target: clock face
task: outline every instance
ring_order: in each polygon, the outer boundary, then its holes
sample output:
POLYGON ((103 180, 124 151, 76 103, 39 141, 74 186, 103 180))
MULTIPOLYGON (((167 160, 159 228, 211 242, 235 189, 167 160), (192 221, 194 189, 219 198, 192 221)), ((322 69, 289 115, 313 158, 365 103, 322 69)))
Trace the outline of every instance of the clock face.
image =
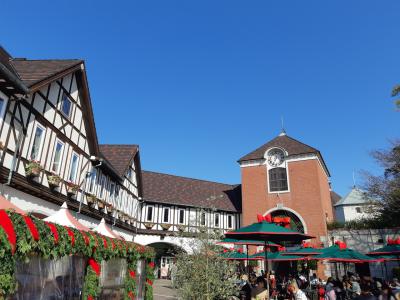
POLYGON ((282 164, 284 160, 285 157, 283 151, 278 149, 274 149, 270 151, 269 152, 267 158, 268 164, 273 167, 276 167, 282 164))

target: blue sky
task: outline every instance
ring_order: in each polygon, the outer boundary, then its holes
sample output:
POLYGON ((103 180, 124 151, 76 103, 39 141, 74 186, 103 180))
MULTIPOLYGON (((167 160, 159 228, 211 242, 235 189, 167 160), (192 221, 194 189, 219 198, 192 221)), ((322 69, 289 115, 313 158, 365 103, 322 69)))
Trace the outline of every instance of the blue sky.
POLYGON ((391 88, 400 81, 399 1, 286 1, 171 1, 2 1, 1 44, 15 57, 40 58, 83 58, 86 63, 98 135, 100 143, 136 143, 140 145, 143 169, 230 183, 240 183, 240 171, 236 160, 279 134, 282 115, 289 135, 319 149, 322 153, 331 172, 333 188, 343 195, 352 184, 352 172, 364 169, 379 172, 369 153, 372 149, 388 147, 388 141, 399 137, 399 112, 395 111, 390 95, 391 88))

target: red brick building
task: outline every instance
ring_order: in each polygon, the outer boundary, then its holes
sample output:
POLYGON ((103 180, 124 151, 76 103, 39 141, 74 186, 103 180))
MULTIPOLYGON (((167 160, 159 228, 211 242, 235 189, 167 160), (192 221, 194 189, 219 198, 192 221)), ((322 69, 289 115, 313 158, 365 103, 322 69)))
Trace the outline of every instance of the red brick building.
POLYGON ((242 227, 255 222, 257 214, 277 216, 291 216, 291 227, 317 237, 311 242, 317 245, 325 244, 327 240, 327 222, 333 220, 331 196, 329 181, 330 174, 321 154, 318 150, 288 136, 283 132, 277 137, 239 159, 241 169, 242 199, 242 227))

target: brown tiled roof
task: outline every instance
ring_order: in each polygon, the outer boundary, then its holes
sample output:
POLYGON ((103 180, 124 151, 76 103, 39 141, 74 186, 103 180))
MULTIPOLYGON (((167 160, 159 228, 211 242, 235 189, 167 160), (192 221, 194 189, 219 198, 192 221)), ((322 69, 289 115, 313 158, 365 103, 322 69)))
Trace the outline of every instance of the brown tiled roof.
POLYGON ((118 175, 122 177, 126 172, 129 165, 134 157, 138 151, 138 145, 124 145, 112 144, 114 145, 106 144, 102 144, 104 145, 99 145, 100 151, 103 156, 110 162, 112 166, 118 173, 118 175))
POLYGON ((288 153, 288 155, 295 155, 312 153, 316 153, 320 152, 316 149, 301 142, 286 135, 280 135, 253 151, 239 159, 239 162, 244 161, 252 160, 263 159, 266 151, 270 148, 275 147, 279 147, 285 149, 288 153))
POLYGON ((12 58, 10 54, 1 46, 0 47, 0 61, 7 69, 15 74, 15 71, 11 65, 10 60, 11 62, 12 58))
POLYGON ((241 185, 232 185, 189 178, 147 171, 142 171, 143 189, 143 196, 145 201, 150 202, 163 203, 187 206, 196 207, 213 208, 224 211, 237 212, 241 211, 241 185))
POLYGON ((333 191, 330 191, 330 193, 332 205, 335 205, 342 197, 340 195, 333 191))
POLYGON ((16 71, 18 75, 25 85, 29 87, 33 86, 33 85, 51 77, 57 74, 73 67, 82 63, 84 61, 75 59, 61 60, 36 60, 16 59, 12 59, 10 63, 16 71))

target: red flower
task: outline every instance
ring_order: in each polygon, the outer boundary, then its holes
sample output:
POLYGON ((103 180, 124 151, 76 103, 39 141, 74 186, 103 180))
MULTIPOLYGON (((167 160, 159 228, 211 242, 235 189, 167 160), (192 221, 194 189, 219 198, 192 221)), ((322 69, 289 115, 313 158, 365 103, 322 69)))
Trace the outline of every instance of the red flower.
POLYGON ((82 235, 86 245, 89 245, 89 239, 85 232, 84 231, 80 231, 81 235, 82 235))
POLYGON ((131 291, 129 291, 128 294, 129 299, 134 300, 134 293, 131 291))
POLYGON ((87 298, 87 300, 94 300, 94 299, 90 294, 87 298))
POLYGON ((129 274, 131 278, 135 278, 136 274, 135 275, 135 271, 131 270, 129 270, 129 274))
POLYGON ((88 262, 92 269, 93 269, 97 276, 100 276, 101 268, 101 266, 92 258, 90 258, 88 262))
POLYGON ((57 244, 59 239, 58 232, 56 226, 54 224, 47 222, 45 222, 50 229, 53 234, 54 238, 55 245, 56 244, 57 244))
POLYGON ((16 236, 13 224, 11 220, 5 210, 0 210, 0 227, 2 227, 6 233, 8 238, 8 240, 11 246, 11 250, 12 254, 14 254, 16 250, 16 236))
POLYGON ((68 234, 71 239, 71 242, 72 248, 75 244, 75 237, 73 232, 69 227, 65 226, 64 226, 67 231, 68 234))
POLYGON ((152 280, 148 279, 146 281, 149 285, 153 285, 153 284, 152 280))
POLYGON ((40 237, 39 234, 39 233, 35 225, 32 220, 29 216, 23 216, 24 218, 24 220, 31 233, 32 236, 35 241, 38 241, 40 237))
POLYGON ((103 240, 103 244, 104 248, 107 248, 107 241, 105 237, 102 237, 103 240))
POLYGON ((150 262, 149 265, 150 268, 154 268, 155 267, 155 263, 154 262, 150 262))

